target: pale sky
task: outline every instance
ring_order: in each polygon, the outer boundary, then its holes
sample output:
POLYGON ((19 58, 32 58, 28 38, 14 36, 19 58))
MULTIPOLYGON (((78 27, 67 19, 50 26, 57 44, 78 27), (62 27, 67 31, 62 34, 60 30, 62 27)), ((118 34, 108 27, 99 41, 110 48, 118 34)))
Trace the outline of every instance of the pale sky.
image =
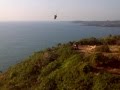
POLYGON ((120 0, 0 0, 0 21, 52 21, 53 19, 54 14, 57 14, 58 16, 57 20, 63 21, 76 20, 120 20, 120 0))

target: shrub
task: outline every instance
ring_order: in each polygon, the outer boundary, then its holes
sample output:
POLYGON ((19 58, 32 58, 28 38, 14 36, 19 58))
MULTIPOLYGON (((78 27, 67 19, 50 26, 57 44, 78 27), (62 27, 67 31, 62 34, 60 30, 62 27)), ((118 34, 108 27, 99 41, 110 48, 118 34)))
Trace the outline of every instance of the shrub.
POLYGON ((100 66, 104 64, 106 60, 106 57, 101 53, 95 53, 91 55, 91 59, 92 65, 96 66, 100 66))
POLYGON ((57 61, 55 61, 48 64, 48 65, 41 70, 41 76, 47 76, 48 75, 53 71, 60 67, 60 63, 57 61))
POLYGON ((71 46, 63 46, 59 48, 56 53, 61 57, 58 58, 62 59, 66 59, 77 52, 73 51, 71 46))
POLYGON ((120 46, 118 49, 118 53, 120 53, 120 46))
POLYGON ((93 37, 92 37, 88 39, 83 39, 79 41, 79 44, 84 45, 100 45, 101 44, 100 40, 93 37))
POLYGON ((93 69, 93 67, 88 64, 83 67, 83 71, 84 73, 88 73, 92 71, 93 69))
POLYGON ((101 45, 103 46, 99 46, 95 48, 95 51, 98 52, 110 52, 109 46, 107 45, 101 45))
POLYGON ((50 78, 46 77, 44 80, 43 82, 42 80, 42 82, 38 88, 36 89, 39 90, 56 90, 56 86, 57 88, 55 81, 55 79, 54 78, 50 78))
POLYGON ((94 77, 94 81, 93 90, 120 90, 120 76, 117 76, 106 73, 102 73, 98 75, 99 76, 94 77))
POLYGON ((113 45, 117 44, 118 41, 119 43, 120 38, 119 34, 118 36, 114 36, 110 35, 106 37, 105 36, 102 40, 101 38, 102 42, 102 44, 106 44, 113 45))

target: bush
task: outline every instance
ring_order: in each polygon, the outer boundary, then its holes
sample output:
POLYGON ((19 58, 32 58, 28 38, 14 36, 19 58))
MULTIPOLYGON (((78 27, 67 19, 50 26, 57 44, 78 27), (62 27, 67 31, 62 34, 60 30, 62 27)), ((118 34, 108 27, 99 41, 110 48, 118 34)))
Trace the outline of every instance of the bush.
POLYGON ((83 39, 79 41, 79 44, 84 45, 101 45, 101 44, 100 40, 93 37, 92 37, 88 39, 83 39))
POLYGON ((102 73, 100 74, 94 78, 94 81, 93 90, 120 90, 120 76, 117 76, 106 73, 102 73))
POLYGON ((53 71, 59 68, 60 67, 60 63, 57 61, 53 61, 55 62, 52 62, 45 67, 41 70, 41 76, 47 76, 48 75, 53 71))
POLYGON ((118 48, 118 53, 120 53, 120 48, 118 48))
POLYGON ((100 40, 102 40, 102 44, 114 45, 118 43, 119 43, 120 37, 120 35, 116 36, 110 35, 102 39, 100 40))
POLYGON ((106 57, 101 53, 95 53, 91 55, 91 59, 92 65, 96 66, 100 66, 104 64, 106 61, 106 57))
POLYGON ((44 80, 43 82, 42 80, 42 82, 38 88, 36 89, 39 90, 56 90, 57 86, 56 87, 55 79, 53 78, 47 78, 47 76, 44 80))
POLYGON ((93 69, 93 67, 88 64, 83 67, 83 71, 84 73, 88 73, 92 71, 93 69))
POLYGON ((109 46, 107 45, 101 45, 103 46, 99 46, 95 48, 95 51, 98 52, 110 52, 109 46))

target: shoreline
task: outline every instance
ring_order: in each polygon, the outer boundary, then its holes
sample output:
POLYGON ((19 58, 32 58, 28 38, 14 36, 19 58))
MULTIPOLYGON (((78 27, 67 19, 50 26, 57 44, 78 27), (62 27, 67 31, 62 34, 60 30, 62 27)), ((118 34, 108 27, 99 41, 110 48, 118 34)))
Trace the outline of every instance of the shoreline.
POLYGON ((105 27, 120 27, 120 21, 73 21, 73 23, 80 23, 81 25, 88 26, 92 26, 105 27))

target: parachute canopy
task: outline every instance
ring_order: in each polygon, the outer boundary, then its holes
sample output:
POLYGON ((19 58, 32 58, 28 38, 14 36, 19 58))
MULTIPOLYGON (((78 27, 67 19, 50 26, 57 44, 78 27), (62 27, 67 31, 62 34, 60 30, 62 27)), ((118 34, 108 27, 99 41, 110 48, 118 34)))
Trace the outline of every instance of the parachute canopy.
POLYGON ((58 14, 54 15, 54 19, 57 19, 57 15, 58 14))

